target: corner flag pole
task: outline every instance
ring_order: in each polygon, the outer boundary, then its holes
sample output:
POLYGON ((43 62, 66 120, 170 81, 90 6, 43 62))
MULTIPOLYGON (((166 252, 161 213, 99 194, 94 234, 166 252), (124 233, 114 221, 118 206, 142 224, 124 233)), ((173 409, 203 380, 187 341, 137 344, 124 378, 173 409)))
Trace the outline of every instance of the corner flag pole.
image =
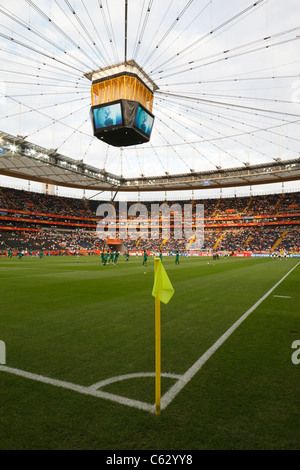
MULTIPOLYGON (((155 414, 160 416, 161 410, 161 328, 160 307, 160 299, 157 297, 155 297, 155 414)), ((157 258, 155 258, 154 275, 156 276, 158 264, 161 261, 157 258)))
POLYGON ((160 302, 167 304, 173 295, 174 291, 173 287, 162 264, 161 259, 154 257, 154 284, 152 294, 155 298, 155 414, 160 416, 161 410, 161 325, 160 306, 160 302))
POLYGON ((160 303, 159 299, 155 299, 155 319, 156 341, 156 382, 156 388, 155 397, 156 395, 155 404, 155 412, 158 416, 161 412, 161 331, 160 308, 160 303))

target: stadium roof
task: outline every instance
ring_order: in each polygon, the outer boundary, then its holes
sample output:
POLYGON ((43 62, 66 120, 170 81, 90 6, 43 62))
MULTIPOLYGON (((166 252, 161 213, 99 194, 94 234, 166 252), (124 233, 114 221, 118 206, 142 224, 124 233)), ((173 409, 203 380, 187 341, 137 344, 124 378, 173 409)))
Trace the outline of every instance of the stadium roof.
POLYGON ((60 186, 107 190, 118 188, 122 191, 171 190, 249 185, 298 179, 300 107, 299 78, 300 2, 296 0, 281 2, 238 0, 143 2, 139 0, 79 1, 51 0, 25 1, 26 7, 20 11, 20 1, 0 1, 0 50, 2 77, 0 83, 0 129, 5 133, 36 144, 37 155, 13 153, 2 156, 1 173, 37 181, 47 181, 60 186), (144 84, 154 90, 152 113, 155 117, 149 143, 116 147, 94 137, 91 115, 91 82, 125 70, 130 74, 133 68, 144 84), (291 170, 290 159, 296 163, 291 170))
POLYGON ((124 178, 62 155, 51 149, 47 149, 29 142, 20 136, 16 137, 0 131, 0 174, 40 182, 61 186, 90 190, 109 191, 125 191, 129 192, 142 191, 164 191, 201 189, 244 186, 291 181, 300 179, 300 158, 282 161, 280 159, 270 164, 246 165, 242 167, 226 169, 219 169, 211 171, 148 177, 130 178, 124 178))

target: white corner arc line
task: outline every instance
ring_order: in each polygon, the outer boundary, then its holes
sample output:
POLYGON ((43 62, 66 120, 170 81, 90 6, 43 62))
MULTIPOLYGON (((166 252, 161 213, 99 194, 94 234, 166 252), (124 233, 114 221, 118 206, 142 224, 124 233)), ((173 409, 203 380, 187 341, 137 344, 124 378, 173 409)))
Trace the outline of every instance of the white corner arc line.
MULTIPOLYGON (((98 390, 99 388, 116 382, 134 378, 147 377, 155 377, 155 372, 151 373, 134 373, 110 378, 96 383, 88 387, 40 375, 15 368, 13 368, 6 366, 0 366, 0 370, 9 373, 40 382, 67 389, 80 393, 108 400, 154 413, 155 411, 155 406, 147 403, 98 390)), ((177 380, 181 380, 183 376, 169 373, 162 373, 161 376, 172 378, 177 380)))
MULTIPOLYGON (((90 390, 96 390, 103 387, 119 381, 127 380, 133 378, 155 377, 155 372, 151 372, 149 373, 134 373, 123 375, 117 376, 103 380, 92 385, 87 388, 90 390)), ((182 379, 182 375, 180 375, 169 373, 161 373, 162 378, 163 377, 167 377, 175 379, 180 380, 182 379)))
POLYGON ((205 363, 217 350, 226 340, 251 313, 273 292, 300 263, 299 261, 290 271, 286 274, 265 294, 246 312, 212 345, 186 372, 182 375, 181 380, 177 382, 165 393, 161 399, 161 409, 165 409, 175 397, 184 387, 200 369, 205 363))
POLYGON ((0 371, 11 373, 25 378, 30 379, 63 388, 71 390, 79 393, 93 396, 116 402, 121 404, 140 409, 154 413, 155 411, 155 405, 153 405, 143 402, 116 395, 109 393, 97 390, 91 390, 90 387, 86 387, 79 385, 63 381, 32 373, 22 370, 5 366, 0 366, 0 371))

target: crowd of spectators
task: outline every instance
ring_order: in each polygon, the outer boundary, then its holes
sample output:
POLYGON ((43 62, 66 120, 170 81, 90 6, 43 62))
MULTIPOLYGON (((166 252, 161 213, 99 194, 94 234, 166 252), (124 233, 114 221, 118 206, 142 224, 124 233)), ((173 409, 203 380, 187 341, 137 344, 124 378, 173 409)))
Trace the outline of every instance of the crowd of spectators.
MULTIPOLYGON (((196 204, 204 204, 204 217, 209 218, 231 217, 242 216, 271 215, 299 213, 300 209, 300 192, 295 193, 279 194, 259 196, 236 197, 215 199, 206 199, 175 201, 166 202, 170 208, 174 204, 178 204, 183 208, 185 204, 191 204, 195 211, 196 204)), ((103 201, 72 198, 45 194, 3 187, 0 190, 0 209, 4 208, 12 210, 29 211, 42 213, 85 218, 95 217, 97 208, 103 201)), ((133 204, 137 211, 141 203, 145 206, 150 215, 152 202, 152 201, 138 203, 128 202, 128 206, 133 204)), ((117 215, 118 217, 118 203, 114 203, 117 215)), ((156 204, 162 205, 165 203, 161 202, 156 204)))
MULTIPOLYGON (((203 244, 200 251, 209 252, 217 251, 224 252, 270 252, 277 240, 284 234, 278 249, 288 252, 300 252, 300 232, 299 228, 279 227, 261 227, 240 227, 227 230, 215 230, 211 229, 205 230, 203 244)), ((74 252, 84 250, 91 252, 100 251, 107 247, 105 240, 98 238, 95 231, 68 231, 42 230, 37 232, 27 231, 10 231, 0 230, 0 251, 9 249, 27 251, 67 251, 74 252)), ((177 251, 181 252, 194 249, 193 242, 184 238, 178 239, 171 238, 167 240, 162 238, 155 240, 151 238, 132 239, 128 238, 121 241, 126 251, 144 251, 157 252, 161 250, 174 253, 177 251)))
POLYGON ((94 215, 88 201, 84 199, 80 199, 63 197, 58 196, 32 192, 23 190, 18 190, 2 187, 0 190, 0 209, 3 208, 14 210, 60 215, 68 216, 87 217, 95 216, 94 215))
POLYGON ((83 250, 94 251, 102 250, 105 242, 96 236, 96 232, 86 231, 57 231, 53 230, 29 231, 10 231, 0 230, 0 249, 3 251, 10 249, 18 251, 52 251, 66 252, 65 251, 75 252, 83 250))
POLYGON ((299 228, 292 228, 286 235, 283 239, 280 245, 280 249, 285 251, 288 252, 300 252, 300 232, 299 228))
MULTIPOLYGON (((47 250, 102 250, 105 243, 96 236, 96 210, 101 201, 95 201, 62 197, 0 187, 0 248, 47 250), (62 227, 69 224, 70 230, 62 227)), ((300 193, 294 193, 247 197, 240 197, 186 201, 172 201, 165 203, 171 211, 172 222, 172 207, 175 203, 183 212, 184 205, 188 204, 195 211, 197 204, 204 204, 205 232, 202 250, 210 252, 217 250, 229 252, 234 251, 270 251, 278 239, 285 233, 278 248, 289 251, 299 251, 300 230, 298 225, 300 209, 300 193)), ((170 252, 185 251, 191 241, 182 237, 176 238, 172 229, 168 238, 159 233, 138 239, 127 238, 121 241, 127 251, 145 250, 150 251, 164 250, 170 252)), ((139 216, 140 203, 144 205, 148 211, 144 222, 150 229, 151 221, 151 208, 154 203, 163 208, 164 203, 152 202, 127 203, 128 207, 134 205, 134 218, 139 216)), ((114 203, 118 220, 118 203, 114 203)))

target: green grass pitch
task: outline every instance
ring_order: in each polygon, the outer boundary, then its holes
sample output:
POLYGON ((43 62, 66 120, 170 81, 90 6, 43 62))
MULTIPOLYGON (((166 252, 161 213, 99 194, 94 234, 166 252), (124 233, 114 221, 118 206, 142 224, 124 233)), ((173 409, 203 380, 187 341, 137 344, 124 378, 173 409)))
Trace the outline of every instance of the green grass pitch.
MULTIPOLYGON (((166 257, 163 263, 176 292, 168 305, 161 304, 162 360, 162 374, 182 375, 250 308, 290 271, 289 275, 252 312, 215 352, 158 416, 146 410, 101 397, 89 395, 0 370, 0 449, 114 449, 118 450, 273 449, 299 449, 300 443, 300 366, 292 362, 292 343, 300 338, 299 288, 300 270, 297 259, 245 258, 180 258, 180 266, 175 266, 174 257, 166 257)), ((1 294, 0 338, 6 345, 6 367, 85 387, 122 375, 145 373, 143 375, 109 383, 100 389, 107 394, 154 405, 155 399, 155 355, 154 299, 151 294, 153 285, 153 259, 149 258, 148 267, 142 267, 142 258, 131 257, 127 264, 121 255, 117 264, 103 267, 99 256, 0 259, 1 294)), ((162 376, 162 396, 173 386, 177 379, 171 376, 162 376)))

